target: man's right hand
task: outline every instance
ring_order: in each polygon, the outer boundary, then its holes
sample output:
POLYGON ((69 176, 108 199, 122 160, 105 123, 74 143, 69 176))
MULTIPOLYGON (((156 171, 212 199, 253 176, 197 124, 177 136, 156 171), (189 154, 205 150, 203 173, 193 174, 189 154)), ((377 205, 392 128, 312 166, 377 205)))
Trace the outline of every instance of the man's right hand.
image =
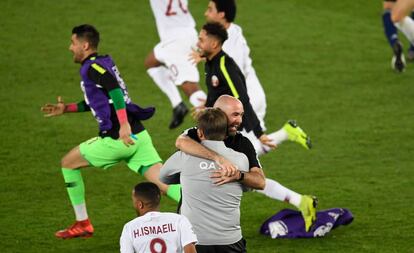
POLYGON ((225 158, 219 155, 215 162, 219 165, 222 171, 222 174, 225 176, 231 177, 237 174, 238 169, 237 166, 236 166, 225 158))
POLYGON ((195 65, 196 65, 200 62, 202 61, 206 61, 206 58, 201 56, 197 49, 192 48, 192 51, 189 56, 189 60, 195 65))
POLYGON ((62 115, 65 111, 65 105, 60 95, 57 98, 57 104, 45 104, 41 109, 42 112, 45 113, 44 117, 49 117, 62 115))

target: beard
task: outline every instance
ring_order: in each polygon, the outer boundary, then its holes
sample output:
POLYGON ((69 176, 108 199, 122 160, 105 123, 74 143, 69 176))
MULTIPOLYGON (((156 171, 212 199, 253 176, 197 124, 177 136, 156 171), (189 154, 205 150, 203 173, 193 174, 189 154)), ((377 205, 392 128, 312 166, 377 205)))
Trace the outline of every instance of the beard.
POLYGON ((236 135, 237 131, 228 131, 228 136, 234 137, 236 135))
POLYGON ((231 136, 235 136, 237 134, 238 128, 236 127, 229 127, 228 130, 228 135, 231 136))
POLYGON ((200 56, 204 58, 207 58, 208 59, 211 54, 211 52, 200 49, 200 56))

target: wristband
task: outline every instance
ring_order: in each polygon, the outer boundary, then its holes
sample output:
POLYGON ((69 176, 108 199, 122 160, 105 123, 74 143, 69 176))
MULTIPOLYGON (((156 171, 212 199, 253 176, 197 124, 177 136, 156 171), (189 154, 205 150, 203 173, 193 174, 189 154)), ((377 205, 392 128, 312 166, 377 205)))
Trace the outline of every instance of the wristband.
POLYGON ((67 104, 65 107, 64 111, 67 112, 78 112, 78 108, 77 104, 73 103, 69 103, 71 104, 67 104))
POLYGON ((125 107, 124 109, 120 109, 116 111, 117 117, 120 124, 122 124, 128 121, 126 109, 125 111, 125 107))

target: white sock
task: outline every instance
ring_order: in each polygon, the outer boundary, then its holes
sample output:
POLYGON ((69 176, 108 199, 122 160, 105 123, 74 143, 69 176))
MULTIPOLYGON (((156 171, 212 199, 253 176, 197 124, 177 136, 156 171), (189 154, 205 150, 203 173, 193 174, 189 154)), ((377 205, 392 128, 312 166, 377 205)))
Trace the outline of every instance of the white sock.
POLYGON ((84 202, 83 204, 75 205, 73 206, 75 213, 77 222, 78 221, 80 221, 88 219, 88 216, 86 208, 86 204, 84 202))
POLYGON ((272 144, 277 145, 281 144, 283 142, 288 140, 288 134, 284 128, 281 128, 281 129, 277 131, 267 135, 272 140, 272 144))
POLYGON ((283 186, 279 183, 274 180, 266 178, 266 182, 265 189, 263 190, 255 190, 258 192, 270 198, 278 200, 287 202, 293 205, 298 208, 300 204, 302 196, 299 194, 283 186))
MULTIPOLYGON (((288 140, 288 135, 286 131, 282 128, 281 129, 277 131, 267 135, 272 141, 271 142, 272 144, 277 146, 278 145, 287 140, 288 140)), ((260 156, 269 152, 273 149, 262 143, 261 143, 259 139, 257 139, 258 143, 256 144, 254 144, 256 151, 257 155, 260 156), (260 145, 261 148, 256 148, 256 145, 260 145)))
POLYGON ((410 42, 412 44, 414 44, 414 20, 410 17, 406 16, 403 20, 395 24, 404 34, 410 42))
POLYGON ((173 108, 177 106, 178 104, 182 102, 182 99, 179 92, 177 87, 172 80, 169 71, 166 67, 162 66, 157 67, 151 68, 147 70, 148 75, 152 78, 156 85, 166 94, 170 101, 173 108))
POLYGON ((200 90, 199 90, 191 94, 191 95, 189 99, 191 104, 195 107, 202 106, 203 106, 206 100, 207 96, 204 91, 200 90))

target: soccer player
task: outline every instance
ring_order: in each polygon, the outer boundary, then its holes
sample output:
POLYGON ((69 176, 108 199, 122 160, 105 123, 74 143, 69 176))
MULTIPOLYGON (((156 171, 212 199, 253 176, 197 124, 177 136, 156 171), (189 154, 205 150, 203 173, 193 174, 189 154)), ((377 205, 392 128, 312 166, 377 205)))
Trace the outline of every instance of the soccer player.
POLYGON ((156 183, 161 190, 178 201, 180 196, 179 186, 167 186, 158 180, 159 170, 162 166, 160 158, 152 143, 151 137, 140 121, 150 118, 154 112, 154 108, 141 108, 131 101, 125 84, 112 58, 108 55, 98 55, 99 33, 92 25, 84 24, 73 28, 69 50, 73 53, 73 61, 80 64, 81 86, 85 99, 78 103, 65 104, 59 96, 56 104, 47 104, 41 108, 46 117, 57 116, 68 113, 91 111, 99 126, 99 136, 86 141, 77 146, 67 153, 61 160, 62 172, 67 189, 76 217, 76 223, 66 229, 56 232, 57 237, 65 239, 76 237, 91 237, 94 231, 93 227, 88 217, 85 201, 85 189, 80 169, 89 166, 98 167, 106 169, 121 161, 126 161, 130 169, 145 176, 150 181, 156 183))
POLYGON ((193 231, 191 223, 185 216, 173 213, 167 213, 159 212, 159 208, 161 196, 159 188, 155 184, 148 182, 136 184, 133 190, 132 195, 133 205, 139 217, 136 218, 125 224, 120 239, 120 253, 149 252, 173 252, 196 253, 195 244, 197 241, 197 236, 193 231))
MULTIPOLYGON (((227 95, 223 95, 215 102, 214 106, 222 110, 227 115, 228 134, 224 141, 226 147, 230 148, 247 156, 249 163, 249 168, 250 172, 255 172, 263 174, 262 169, 254 148, 250 141, 241 133, 237 131, 242 122, 242 115, 244 114, 243 105, 237 98, 227 95)), ((316 198, 306 195, 299 194, 289 189, 272 179, 266 178, 265 188, 256 190, 256 191, 276 200, 288 202, 298 208, 301 212, 304 218, 305 226, 307 232, 316 218, 315 214, 317 202, 316 198)), ((197 133, 197 128, 190 128, 177 138, 176 143, 176 147, 185 153, 215 161, 222 161, 227 159, 208 147, 200 144, 200 139, 197 133)), ((234 175, 239 173, 229 166, 215 176, 223 184, 232 181, 234 175)), ((245 185, 246 180, 240 181, 245 185)), ((163 168, 160 174, 163 175, 163 168)))
MULTIPOLYGON (((226 28, 228 37, 224 42, 222 48, 225 53, 232 58, 239 68, 245 78, 245 83, 249 100, 253 110, 256 114, 262 129, 266 129, 264 120, 266 112, 266 101, 265 94, 258 78, 252 64, 252 60, 249 55, 250 50, 244 37, 241 28, 233 22, 236 15, 236 5, 234 0, 213 0, 209 2, 207 9, 204 14, 208 22, 218 22, 226 28)), ((287 140, 295 141, 307 149, 311 148, 311 140, 296 123, 295 121, 289 121, 280 129, 266 136, 272 141, 272 146, 265 145, 252 131, 245 131, 245 135, 249 138, 254 145, 258 154, 261 155, 270 151, 273 146, 278 145, 287 140)))
POLYGON ((190 220, 198 239, 197 252, 214 252, 218 253, 237 252, 245 252, 245 241, 242 236, 240 224, 240 204, 243 191, 243 185, 257 189, 263 189, 265 183, 264 174, 260 168, 255 168, 249 172, 249 161, 246 155, 229 148, 223 143, 227 133, 227 116, 218 108, 206 108, 197 115, 197 127, 196 134, 202 145, 220 154, 237 165, 238 171, 233 176, 224 178, 217 170, 220 166, 213 161, 195 156, 189 155, 181 151, 174 153, 165 163, 160 172, 160 180, 166 184, 181 182, 182 186, 182 200, 181 213, 190 220), (178 181, 176 177, 177 173, 181 174, 178 181), (214 178, 212 183, 212 175, 219 176, 214 178))
POLYGON ((392 21, 395 22, 399 22, 403 20, 408 14, 410 11, 414 9, 414 1, 412 0, 399 0, 392 12, 392 21))
MULTIPOLYGON (((414 21, 412 17, 413 16, 413 12, 411 12, 411 17, 406 15, 414 8, 414 4, 412 0, 399 0, 395 5, 392 12, 392 16, 391 18, 392 20, 395 24, 406 36, 413 46, 414 42, 414 21)), ((412 49, 413 53, 414 56, 414 49, 412 49)))
POLYGON ((411 42, 410 47, 408 51, 408 60, 414 60, 414 34, 413 30, 414 26, 414 22, 411 17, 406 17, 406 14, 397 20, 393 20, 392 16, 396 17, 396 15, 392 14, 394 11, 394 7, 397 0, 384 0, 383 5, 384 12, 382 16, 385 35, 393 51, 394 55, 392 59, 392 68, 399 72, 404 72, 406 65, 402 44, 398 38, 397 28, 401 30, 404 34, 411 42))
POLYGON ((170 129, 176 128, 182 123, 185 116, 189 111, 183 102, 176 85, 180 86, 185 94, 189 97, 190 103, 195 107, 199 107, 205 104, 206 95, 200 88, 198 84, 199 80, 199 74, 197 69, 188 57, 197 41, 197 33, 195 29, 195 22, 188 8, 187 0, 150 0, 151 7, 155 18, 160 41, 148 55, 145 60, 145 65, 147 72, 156 84, 168 97, 173 108, 173 116, 169 126, 170 129))

